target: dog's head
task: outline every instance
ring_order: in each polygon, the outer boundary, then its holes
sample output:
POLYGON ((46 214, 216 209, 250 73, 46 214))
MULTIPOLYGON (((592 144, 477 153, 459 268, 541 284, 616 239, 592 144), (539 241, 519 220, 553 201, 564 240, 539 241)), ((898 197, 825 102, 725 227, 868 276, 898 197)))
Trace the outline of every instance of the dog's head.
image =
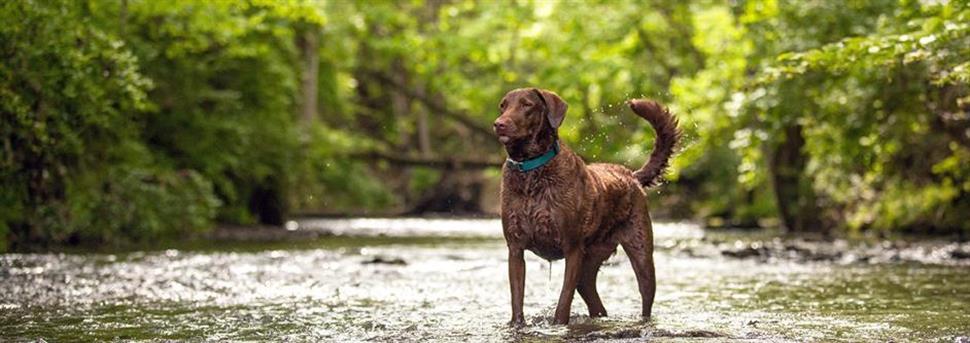
POLYGON ((500 115, 493 124, 494 130, 500 142, 508 146, 518 143, 532 142, 545 137, 541 135, 555 135, 564 118, 568 106, 559 96, 552 92, 535 88, 523 88, 509 91, 503 98, 499 106, 500 115))

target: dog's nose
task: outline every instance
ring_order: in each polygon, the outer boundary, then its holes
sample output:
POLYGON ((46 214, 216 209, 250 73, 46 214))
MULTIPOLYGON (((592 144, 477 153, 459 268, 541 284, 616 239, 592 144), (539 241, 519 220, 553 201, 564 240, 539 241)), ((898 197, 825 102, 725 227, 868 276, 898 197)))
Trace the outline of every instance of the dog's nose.
POLYGON ((500 120, 496 120, 493 125, 495 131, 498 132, 502 132, 506 130, 507 129, 507 125, 504 121, 500 120))

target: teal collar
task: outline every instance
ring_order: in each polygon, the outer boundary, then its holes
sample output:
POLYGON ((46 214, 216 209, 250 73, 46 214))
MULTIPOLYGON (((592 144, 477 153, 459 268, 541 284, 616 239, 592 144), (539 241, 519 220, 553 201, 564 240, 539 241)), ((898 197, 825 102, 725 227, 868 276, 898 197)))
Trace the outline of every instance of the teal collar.
POLYGON ((527 172, 541 167, 550 162, 559 152, 559 147, 558 140, 553 142, 553 148, 541 155, 535 158, 523 161, 516 161, 509 158, 507 159, 507 163, 513 168, 523 172, 527 172))

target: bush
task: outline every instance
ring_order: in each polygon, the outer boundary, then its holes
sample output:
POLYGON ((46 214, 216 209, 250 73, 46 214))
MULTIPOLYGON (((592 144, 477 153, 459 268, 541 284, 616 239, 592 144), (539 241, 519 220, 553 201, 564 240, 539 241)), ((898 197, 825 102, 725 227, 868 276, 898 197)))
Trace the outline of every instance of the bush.
POLYGON ((51 241, 87 244, 119 244, 169 238, 186 237, 209 229, 220 202, 214 197, 211 183, 196 172, 188 170, 170 171, 123 166, 112 166, 107 172, 82 176, 80 182, 70 185, 67 199, 43 206, 40 210, 44 215, 41 220, 41 235, 51 241))

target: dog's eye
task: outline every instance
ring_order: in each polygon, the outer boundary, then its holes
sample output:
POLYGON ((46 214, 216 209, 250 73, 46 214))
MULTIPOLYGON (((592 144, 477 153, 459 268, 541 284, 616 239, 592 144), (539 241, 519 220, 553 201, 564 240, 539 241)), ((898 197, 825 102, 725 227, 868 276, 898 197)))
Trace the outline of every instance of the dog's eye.
POLYGON ((522 104, 522 106, 529 108, 535 105, 534 104, 534 103, 528 101, 524 101, 520 104, 522 104))

